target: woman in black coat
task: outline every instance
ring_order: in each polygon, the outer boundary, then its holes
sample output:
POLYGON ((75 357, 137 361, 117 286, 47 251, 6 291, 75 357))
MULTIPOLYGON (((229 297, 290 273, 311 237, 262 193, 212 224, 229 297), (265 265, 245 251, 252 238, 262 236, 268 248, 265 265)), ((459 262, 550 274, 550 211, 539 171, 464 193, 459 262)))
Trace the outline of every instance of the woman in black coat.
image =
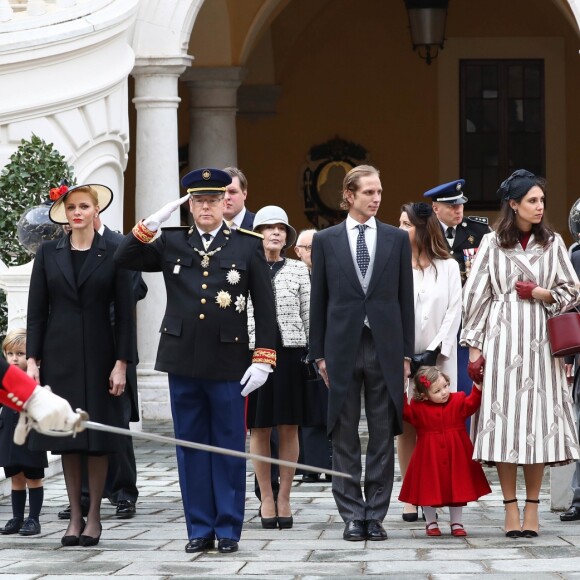
MULTIPOLYGON (((44 243, 37 251, 30 284, 27 337, 28 374, 38 382, 51 385, 55 393, 68 400, 72 407, 87 410, 91 420, 122 427, 122 400, 125 387, 127 362, 131 360, 134 328, 131 277, 130 272, 117 268, 113 260, 116 244, 103 239, 93 228, 93 219, 111 203, 112 193, 106 186, 85 184, 68 190, 65 185, 51 191, 51 198, 56 200, 50 211, 50 218, 57 223, 70 225, 71 233, 61 239, 44 243), (115 311, 115 327, 111 325, 110 308, 112 303, 115 311)), ((101 534, 100 505, 108 467, 107 454, 115 451, 117 444, 115 436, 95 431, 85 431, 72 438, 56 438, 33 434, 32 448, 61 453, 66 486, 71 508, 70 524, 62 541, 63 545, 96 545, 101 534), (83 456, 87 456, 90 504, 86 527, 81 512, 81 469, 83 456)))

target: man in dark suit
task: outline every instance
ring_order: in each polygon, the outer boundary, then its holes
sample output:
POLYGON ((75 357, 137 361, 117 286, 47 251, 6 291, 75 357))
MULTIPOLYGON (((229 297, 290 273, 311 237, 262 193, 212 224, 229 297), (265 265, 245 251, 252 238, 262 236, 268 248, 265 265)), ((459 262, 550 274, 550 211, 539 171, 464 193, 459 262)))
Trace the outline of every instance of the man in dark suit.
MULTIPOLYGON (((468 202, 468 198, 464 194, 463 187, 466 180, 460 179, 439 185, 424 193, 424 197, 428 197, 433 203, 433 210, 439 221, 444 235, 449 245, 451 254, 458 263, 460 268, 462 283, 464 284, 469 274, 474 259, 483 236, 491 231, 486 217, 472 216, 464 217, 464 204, 468 202)), ((473 382, 467 373, 467 367, 469 360, 469 347, 457 346, 458 377, 458 390, 470 394, 473 382)), ((469 426, 470 419, 468 418, 465 425, 469 426)))
POLYGON ((245 206, 245 201, 247 197, 248 183, 247 179, 243 172, 237 167, 226 167, 223 171, 227 173, 232 179, 231 183, 227 186, 224 198, 224 218, 231 229, 241 228, 252 231, 255 213, 249 211, 245 206))
POLYGON ((414 314, 411 251, 408 234, 375 219, 381 200, 382 188, 378 172, 374 167, 363 165, 354 168, 345 176, 343 186, 343 207, 348 210, 347 220, 320 232, 313 237, 310 339, 310 356, 315 359, 329 390, 328 429, 333 445, 333 468, 350 474, 353 479, 333 478, 333 494, 340 514, 345 522, 344 539, 350 541, 387 539, 382 522, 388 510, 394 477, 394 436, 402 431, 402 413, 405 379, 410 373, 409 361, 414 349, 414 314), (362 464, 358 429, 361 413, 361 390, 364 394, 369 436, 363 497, 361 486, 362 464))
MULTIPOLYGON (((123 267, 141 271, 163 272, 167 296, 166 310, 161 326, 161 335, 155 369, 168 373, 170 398, 176 438, 242 451, 245 449, 245 396, 263 384, 275 365, 276 323, 274 296, 262 246, 262 236, 240 229, 231 231, 223 221, 225 187, 232 181, 228 174, 218 169, 205 168, 188 173, 181 181, 189 194, 168 204, 134 227, 120 244, 114 259, 123 267), (160 236, 153 240, 160 226, 187 198, 194 221, 193 227, 164 228, 160 236), (246 305, 250 292, 255 309, 256 347, 250 360, 246 305)), ((237 552, 243 521, 245 498, 245 463, 243 459, 177 447, 177 462, 189 541, 184 550, 189 553, 213 549, 217 537, 219 553, 237 552)))

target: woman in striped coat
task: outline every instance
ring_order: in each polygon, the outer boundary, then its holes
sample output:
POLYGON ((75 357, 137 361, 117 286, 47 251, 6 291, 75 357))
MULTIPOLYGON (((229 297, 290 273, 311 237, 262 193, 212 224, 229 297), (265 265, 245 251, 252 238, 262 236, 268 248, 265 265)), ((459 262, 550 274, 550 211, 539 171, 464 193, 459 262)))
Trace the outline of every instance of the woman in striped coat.
POLYGON ((464 288, 462 345, 470 346, 469 375, 476 382, 483 382, 482 406, 472 423, 474 438, 474 459, 496 465, 506 508, 505 529, 507 537, 534 537, 538 535, 538 499, 545 465, 561 465, 579 458, 579 450, 574 423, 571 398, 562 359, 555 359, 551 353, 546 330, 547 317, 579 302, 578 280, 561 237, 550 230, 544 220, 545 182, 525 170, 519 170, 501 184, 498 194, 502 199, 501 212, 493 233, 484 236, 470 276, 464 288), (518 465, 523 465, 526 493, 524 516, 522 524, 516 497, 516 474, 518 465))

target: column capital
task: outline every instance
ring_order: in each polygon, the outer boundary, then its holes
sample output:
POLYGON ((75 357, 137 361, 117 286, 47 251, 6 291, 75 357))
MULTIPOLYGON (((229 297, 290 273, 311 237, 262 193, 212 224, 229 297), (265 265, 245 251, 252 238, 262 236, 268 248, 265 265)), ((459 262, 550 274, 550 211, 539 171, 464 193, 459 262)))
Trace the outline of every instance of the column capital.
POLYGON ((193 57, 186 55, 181 55, 170 57, 139 57, 135 59, 135 64, 132 70, 131 75, 135 78, 140 76, 159 75, 166 75, 179 77, 191 64, 193 57))
POLYGON ((246 69, 241 67, 188 67, 181 76, 181 80, 187 83, 187 85, 196 88, 238 88, 246 75, 246 69))

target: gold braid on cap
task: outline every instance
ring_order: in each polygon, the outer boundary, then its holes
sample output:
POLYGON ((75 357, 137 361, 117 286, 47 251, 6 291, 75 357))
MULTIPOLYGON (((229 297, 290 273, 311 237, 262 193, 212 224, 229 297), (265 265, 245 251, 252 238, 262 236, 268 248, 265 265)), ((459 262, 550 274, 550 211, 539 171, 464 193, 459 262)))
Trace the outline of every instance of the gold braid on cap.
POLYGON ((143 224, 143 220, 142 220, 136 224, 132 230, 133 235, 142 243, 148 243, 152 241, 155 236, 157 232, 151 231, 143 224))
POLYGON ((224 192, 225 194, 226 188, 224 187, 201 187, 197 188, 189 188, 187 189, 187 193, 192 194, 190 193, 201 191, 217 191, 224 192))
POLYGON ((274 368, 276 365, 276 351, 271 349, 261 348, 255 348, 252 359, 252 363, 261 363, 270 364, 274 368))

